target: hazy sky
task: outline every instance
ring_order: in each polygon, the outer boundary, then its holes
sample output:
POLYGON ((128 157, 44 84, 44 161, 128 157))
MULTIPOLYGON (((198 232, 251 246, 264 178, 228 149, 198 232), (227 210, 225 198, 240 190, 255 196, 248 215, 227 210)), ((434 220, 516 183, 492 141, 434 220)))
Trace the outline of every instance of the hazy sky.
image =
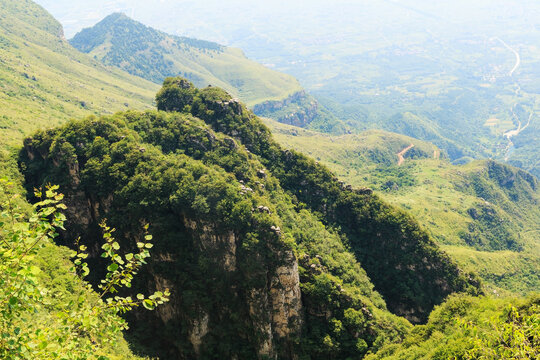
POLYGON ((225 43, 233 43, 235 37, 229 32, 247 30, 256 26, 258 31, 275 26, 282 26, 284 31, 293 32, 298 28, 314 29, 318 31, 344 24, 379 19, 383 23, 397 23, 413 26, 417 24, 457 24, 474 26, 504 23, 506 19, 513 18, 520 19, 524 23, 540 21, 540 2, 535 0, 453 0, 449 1, 419 0, 234 0, 225 1, 215 0, 95 0, 36 0, 63 23, 67 37, 71 37, 82 28, 91 26, 110 13, 120 11, 149 25, 177 34, 208 38, 225 43))

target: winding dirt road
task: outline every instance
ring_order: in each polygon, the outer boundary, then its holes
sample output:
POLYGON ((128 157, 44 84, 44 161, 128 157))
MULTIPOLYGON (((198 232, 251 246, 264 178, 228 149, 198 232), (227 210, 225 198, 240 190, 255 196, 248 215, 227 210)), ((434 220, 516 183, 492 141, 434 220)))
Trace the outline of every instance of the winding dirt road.
POLYGON ((514 49, 507 44, 506 42, 501 39, 497 37, 493 38, 499 41, 499 42, 509 50, 514 53, 514 54, 516 58, 516 62, 514 66, 510 72, 509 71, 509 76, 512 77, 513 73, 519 68, 521 61, 519 53, 514 49))
MULTIPOLYGON (((513 119, 515 119, 518 123, 517 129, 511 130, 502 135, 507 138, 508 144, 505 150, 505 161, 508 161, 510 153, 514 145, 511 138, 517 136, 522 131, 529 126, 533 115, 533 111, 530 112, 527 124, 522 128, 522 122, 516 114, 514 110, 517 105, 517 102, 513 104, 511 110, 513 119)), ((498 41, 505 47, 512 52, 513 52, 516 58, 516 62, 514 66, 509 73, 509 76, 512 77, 514 73, 520 66, 521 60, 519 53, 500 38, 496 37, 491 39, 493 39, 498 41)), ((518 97, 521 89, 519 84, 516 80, 515 84, 516 86, 515 95, 518 97)))
POLYGON ((404 160, 404 155, 412 148, 414 147, 414 144, 410 144, 409 146, 405 148, 397 154, 399 160, 398 161, 398 166, 401 166, 403 163, 405 159, 404 160))

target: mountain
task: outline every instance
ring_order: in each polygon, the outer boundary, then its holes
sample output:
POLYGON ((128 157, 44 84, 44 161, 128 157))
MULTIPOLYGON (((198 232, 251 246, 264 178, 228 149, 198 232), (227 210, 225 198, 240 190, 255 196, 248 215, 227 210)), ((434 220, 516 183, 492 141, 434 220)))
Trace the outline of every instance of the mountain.
POLYGON ((180 75, 200 86, 211 85, 221 87, 251 107, 255 106, 255 113, 268 115, 282 122, 289 123, 296 123, 300 117, 303 125, 313 128, 323 127, 330 132, 344 132, 344 126, 302 89, 297 80, 289 75, 272 70, 247 58, 240 49, 227 47, 211 42, 166 34, 133 20, 120 12, 108 16, 92 27, 83 30, 74 36, 69 42, 79 50, 90 55, 108 65, 116 66, 132 74, 160 84, 166 77, 180 75))
POLYGON ((246 58, 240 49, 226 47, 215 43, 189 38, 170 35, 141 24, 120 13, 116 13, 108 16, 91 28, 85 29, 73 37, 69 42, 79 50, 92 56, 106 64, 117 66, 132 74, 160 83, 168 76, 182 75, 200 86, 212 85, 222 87, 251 106, 269 100, 282 100, 302 89, 299 84, 292 76, 274 71, 246 58))
POLYGON ((312 156, 335 172, 340 179, 355 186, 372 188, 387 201, 414 215, 440 246, 465 268, 478 273, 486 283, 499 292, 504 291, 526 293, 540 290, 540 246, 538 235, 540 192, 538 180, 528 172, 491 160, 477 161, 461 166, 452 165, 444 151, 429 143, 401 135, 377 130, 371 130, 355 135, 332 136, 280 124, 267 119, 277 142, 312 156), (406 150, 400 167, 398 154, 406 150))
MULTIPOLYGON (((539 2, 531 0, 498 2, 457 0, 445 3, 420 0, 392 1, 378 0, 370 3, 346 1, 312 1, 309 7, 300 1, 284 2, 282 6, 261 2, 255 6, 245 0, 237 0, 222 8, 217 0, 179 2, 167 1, 157 7, 143 1, 130 2, 129 7, 141 21, 172 33, 192 34, 242 48, 254 61, 275 64, 275 69, 295 76, 320 105, 344 122, 352 132, 374 129, 396 132, 433 143, 445 151, 453 162, 462 163, 475 159, 492 158, 523 169, 540 178, 540 164, 537 159, 540 136, 540 123, 537 119, 540 96, 539 77, 540 52, 535 47, 540 40, 536 20, 540 14, 539 2)), ((91 5, 76 2, 42 0, 67 19, 86 20, 82 15, 91 5)), ((123 0, 101 2, 104 6, 122 7, 127 5, 123 0)))
POLYGON ((273 139, 268 129, 243 105, 217 87, 198 89, 184 79, 168 77, 157 97, 158 111, 130 111, 103 118, 92 117, 52 130, 39 132, 26 139, 20 158, 28 189, 55 182, 66 195, 68 231, 61 236, 66 244, 78 237, 89 248, 96 247, 98 224, 105 218, 116 230, 116 237, 123 248, 142 236, 139 224, 148 222, 155 239, 154 258, 137 289, 168 287, 172 294, 171 302, 153 314, 136 312, 133 320, 134 336, 146 349, 146 355, 178 358, 233 357, 244 358, 265 357, 286 359, 304 355, 314 359, 323 358, 332 353, 340 358, 377 350, 387 340, 399 338, 407 328, 407 322, 389 313, 401 315, 415 322, 424 321, 433 306, 455 291, 478 291, 476 280, 457 268, 410 216, 386 204, 368 190, 345 187, 324 167, 301 154, 283 149, 273 139), (343 330, 333 330, 338 322, 343 330))
POLYGON ((113 68, 106 67, 76 50, 63 38, 62 26, 41 7, 28 0, 19 1, 1 0, 0 5, 0 101, 1 105, 0 116, 0 146, 19 144, 25 134, 40 128, 57 125, 73 117, 79 117, 91 114, 105 114, 129 108, 142 109, 152 106, 153 98, 158 87, 152 83, 113 68))

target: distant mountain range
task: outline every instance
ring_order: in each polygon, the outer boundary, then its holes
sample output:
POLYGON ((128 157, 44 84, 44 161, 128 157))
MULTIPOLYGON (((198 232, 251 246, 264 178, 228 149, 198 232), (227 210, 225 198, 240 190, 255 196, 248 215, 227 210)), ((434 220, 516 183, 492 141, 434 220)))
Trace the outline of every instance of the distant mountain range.
POLYGON ((183 76, 200 87, 209 85, 221 87, 255 109, 255 113, 274 118, 282 122, 333 132, 344 132, 345 127, 330 113, 325 110, 315 99, 305 92, 294 77, 270 69, 245 57, 240 49, 226 47, 216 43, 191 38, 174 36, 154 29, 131 19, 120 12, 108 16, 94 26, 81 31, 69 41, 74 47, 107 65, 116 66, 128 72, 159 84, 168 76, 183 76))

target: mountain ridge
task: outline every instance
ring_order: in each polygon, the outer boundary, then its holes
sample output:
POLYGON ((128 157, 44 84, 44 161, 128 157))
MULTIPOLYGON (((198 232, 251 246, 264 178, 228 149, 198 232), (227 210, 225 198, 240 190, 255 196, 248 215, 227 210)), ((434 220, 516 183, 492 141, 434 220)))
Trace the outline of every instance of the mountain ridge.
POLYGON ((106 17, 91 28, 86 28, 72 38, 69 42, 81 51, 96 57, 106 64, 118 66, 128 72, 160 84, 168 76, 183 75, 200 86, 212 85, 224 88, 250 105, 267 100, 281 100, 302 88, 292 76, 276 72, 247 59, 240 49, 229 48, 212 42, 168 34, 152 28, 130 18, 122 13, 115 13, 106 17))
POLYGON ((186 358, 212 356, 264 357, 290 359, 303 354, 314 359, 323 358, 336 351, 343 357, 374 351, 391 339, 399 339, 410 325, 387 310, 416 322, 425 321, 431 308, 455 291, 481 292, 475 275, 462 272, 434 243, 410 216, 390 206, 366 189, 353 189, 342 185, 327 169, 301 154, 283 149, 273 139, 268 129, 244 105, 216 86, 198 89, 184 79, 168 78, 157 96, 158 111, 130 111, 100 118, 92 117, 33 135, 26 139, 20 158, 28 189, 47 182, 59 183, 71 211, 67 213, 69 231, 63 241, 79 237, 91 249, 97 241, 94 228, 105 217, 117 229, 116 236, 123 246, 129 246, 130 237, 142 236, 129 230, 142 221, 149 221, 155 239, 157 258, 143 275, 143 288, 163 284, 172 289, 171 305, 164 305, 164 312, 145 315, 137 312, 134 318, 140 326, 139 342, 147 347, 148 355, 186 358), (160 335, 155 339, 145 339, 145 330, 160 335), (333 323, 343 323, 344 331, 333 331, 333 323))
POLYGON ((133 74, 157 83, 162 83, 165 78, 171 76, 183 76, 200 87, 210 85, 222 88, 244 102, 258 114, 272 117, 284 123, 296 123, 301 120, 302 125, 337 133, 346 132, 346 126, 329 112, 301 87, 297 80, 291 76, 271 69, 246 58, 242 50, 228 47, 212 42, 167 34, 132 19, 122 13, 115 13, 106 17, 92 27, 84 29, 71 39, 70 43, 81 51, 87 53, 107 65, 113 65, 133 74))
POLYGON ((389 202, 412 214, 444 249, 465 268, 472 270, 476 268, 487 284, 498 292, 515 292, 523 294, 540 289, 540 270, 537 265, 540 254, 537 224, 540 220, 538 208, 540 193, 536 177, 519 168, 491 160, 477 160, 465 165, 453 165, 444 151, 427 142, 379 130, 371 130, 356 134, 336 136, 318 133, 289 126, 268 119, 264 122, 270 127, 276 139, 285 146, 304 152, 330 168, 341 180, 358 187, 369 187, 389 202), (404 163, 398 167, 398 152, 411 144, 415 145, 405 156, 404 163))

